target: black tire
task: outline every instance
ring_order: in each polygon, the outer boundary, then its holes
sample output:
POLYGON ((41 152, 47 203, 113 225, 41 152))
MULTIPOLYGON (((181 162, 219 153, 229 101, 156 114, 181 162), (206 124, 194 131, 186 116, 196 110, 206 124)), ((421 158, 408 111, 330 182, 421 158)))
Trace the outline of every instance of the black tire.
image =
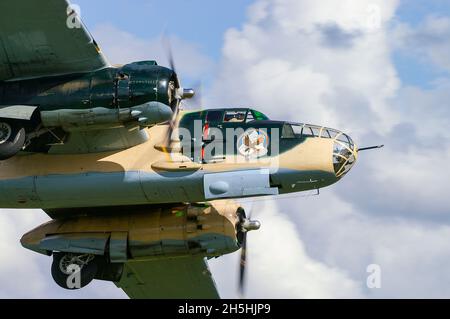
POLYGON ((97 274, 98 268, 97 258, 95 257, 86 264, 81 266, 75 263, 77 265, 80 267, 80 287, 68 287, 68 279, 71 274, 63 271, 61 264, 64 257, 64 261, 72 258, 72 256, 80 255, 81 254, 53 253, 53 261, 51 269, 51 273, 54 280, 56 284, 65 289, 74 290, 82 288, 90 284, 97 274))
POLYGON ((24 128, 20 124, 12 122, 8 122, 0 119, 0 160, 6 160, 16 155, 23 147, 25 142, 26 136, 26 132, 24 128))

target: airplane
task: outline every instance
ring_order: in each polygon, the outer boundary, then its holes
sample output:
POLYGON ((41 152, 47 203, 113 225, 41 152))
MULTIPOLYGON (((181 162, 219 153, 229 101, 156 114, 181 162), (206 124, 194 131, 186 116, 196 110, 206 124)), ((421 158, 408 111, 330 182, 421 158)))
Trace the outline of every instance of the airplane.
POLYGON ((181 109, 182 101, 194 97, 194 90, 182 87, 171 56, 169 68, 160 66, 154 61, 140 61, 118 67, 110 65, 97 43, 66 0, 3 0, 0 4, 0 94, 0 208, 42 209, 52 220, 24 234, 20 241, 24 248, 53 258, 51 273, 56 284, 65 289, 81 289, 96 279, 113 282, 131 298, 220 298, 206 261, 242 249, 239 287, 244 288, 247 234, 261 227, 236 200, 261 196, 275 196, 325 188, 341 180, 355 164, 361 151, 378 147, 358 148, 352 139, 342 131, 316 125, 274 120, 252 108, 231 108, 190 111, 181 109), (75 22, 78 27, 69 27, 68 20, 75 22))

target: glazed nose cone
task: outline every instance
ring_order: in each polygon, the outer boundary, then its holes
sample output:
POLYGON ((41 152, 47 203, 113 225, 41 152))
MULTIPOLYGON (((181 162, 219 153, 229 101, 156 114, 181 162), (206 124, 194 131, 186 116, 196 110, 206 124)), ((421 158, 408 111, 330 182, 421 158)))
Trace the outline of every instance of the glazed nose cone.
POLYGON ((335 137, 335 141, 333 147, 333 164, 336 177, 341 178, 347 174, 355 164, 357 160, 358 156, 358 149, 354 142, 348 135, 342 133, 335 137))

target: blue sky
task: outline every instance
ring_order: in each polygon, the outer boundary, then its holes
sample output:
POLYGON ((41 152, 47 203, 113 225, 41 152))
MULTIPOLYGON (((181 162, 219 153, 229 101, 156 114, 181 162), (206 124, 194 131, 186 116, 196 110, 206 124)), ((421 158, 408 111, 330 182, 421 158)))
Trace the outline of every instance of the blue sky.
MULTIPOLYGON (((425 62, 413 56, 407 52, 395 52, 393 57, 400 77, 403 83, 416 86, 420 86, 425 88, 429 88, 431 83, 436 77, 443 76, 448 76, 448 72, 439 69, 431 66, 425 62)), ((427 16, 450 16, 450 2, 445 0, 416 0, 410 1, 406 0, 402 0, 402 4, 397 12, 397 18, 393 23, 403 22, 415 26, 420 25, 427 16)))
POLYGON ((223 41, 222 34, 231 27, 239 27, 245 19, 247 6, 253 2, 249 0, 216 1, 198 0, 182 0, 168 1, 146 0, 120 1, 116 0, 77 0, 71 2, 78 4, 82 9, 83 19, 90 29, 94 29, 97 24, 112 24, 120 29, 131 33, 142 38, 153 38, 165 31, 170 34, 176 35, 184 40, 198 44, 212 58, 219 59, 223 41))
POLYGON ((422 21, 425 16, 430 15, 448 15, 450 12, 450 3, 446 0, 401 0, 401 5, 397 11, 397 15, 400 20, 405 21, 414 25, 418 24, 422 21))

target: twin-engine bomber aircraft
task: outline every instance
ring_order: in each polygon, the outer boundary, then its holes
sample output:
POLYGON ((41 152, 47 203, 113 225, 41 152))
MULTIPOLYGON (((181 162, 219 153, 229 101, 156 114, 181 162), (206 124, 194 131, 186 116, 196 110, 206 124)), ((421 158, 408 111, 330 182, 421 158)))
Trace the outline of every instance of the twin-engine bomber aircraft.
POLYGON ((173 66, 165 68, 152 61, 137 62, 118 67, 109 65, 95 41, 65 0, 1 0, 0 5, 0 148, 0 208, 41 208, 53 219, 22 236, 21 242, 24 247, 47 256, 53 256, 52 275, 57 285, 69 289, 82 288, 95 279, 112 281, 132 298, 219 298, 205 260, 242 249, 241 286, 244 274, 246 237, 249 231, 259 229, 260 223, 249 219, 244 209, 232 199, 285 194, 319 189, 335 183, 345 176, 356 162, 359 150, 350 137, 340 131, 319 126, 271 120, 260 112, 247 108, 215 109, 192 112, 180 112, 181 100, 193 97, 193 90, 182 88, 173 66))

